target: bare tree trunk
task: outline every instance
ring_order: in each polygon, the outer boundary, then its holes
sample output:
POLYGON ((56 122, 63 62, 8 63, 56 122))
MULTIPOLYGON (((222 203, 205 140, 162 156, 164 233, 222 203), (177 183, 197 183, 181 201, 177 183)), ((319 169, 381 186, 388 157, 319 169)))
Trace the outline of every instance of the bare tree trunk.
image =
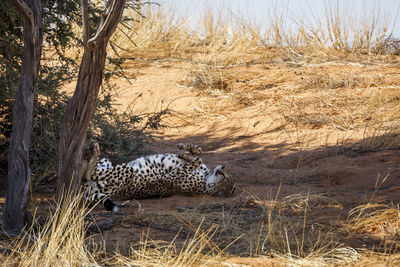
POLYGON ((12 0, 22 17, 24 33, 24 55, 19 80, 13 112, 13 121, 11 138, 8 153, 8 183, 5 206, 3 216, 3 229, 9 232, 19 233, 24 229, 25 222, 31 171, 30 173, 29 150, 33 111, 34 91, 38 75, 42 46, 42 24, 41 20, 42 6, 40 0, 12 0))
POLYGON ((57 185, 57 195, 59 199, 67 190, 71 190, 73 196, 77 192, 81 183, 81 170, 82 150, 88 126, 94 112, 99 91, 102 80, 106 57, 106 49, 109 39, 115 30, 122 16, 125 0, 109 0, 104 13, 94 36, 88 40, 89 33, 88 31, 87 0, 82 0, 82 11, 84 34, 84 53, 81 64, 76 88, 73 96, 67 106, 60 132, 59 151, 59 165, 57 185))

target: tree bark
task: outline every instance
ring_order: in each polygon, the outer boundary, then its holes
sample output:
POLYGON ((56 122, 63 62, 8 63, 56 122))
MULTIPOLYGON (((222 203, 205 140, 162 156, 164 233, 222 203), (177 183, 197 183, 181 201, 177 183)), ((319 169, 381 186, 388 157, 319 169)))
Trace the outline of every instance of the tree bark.
MULTIPOLYGON (((88 126, 94 112, 99 91, 102 81, 103 72, 106 58, 106 49, 109 39, 115 30, 122 16, 125 0, 109 0, 106 5, 106 9, 99 24, 94 37, 88 40, 85 46, 75 91, 67 106, 60 132, 59 151, 59 165, 57 185, 57 195, 59 200, 64 196, 67 191, 71 191, 70 196, 74 196, 78 191, 81 184, 81 173, 82 150, 84 143, 88 126)), ((87 25, 87 14, 83 13, 84 26, 87 25)), ((87 9, 83 6, 82 11, 87 13, 87 9)), ((88 34, 86 26, 83 31, 88 34)), ((84 42, 85 43, 88 37, 86 35, 84 42)))
POLYGON ((30 181, 30 174, 29 149, 32 124, 34 93, 39 70, 42 47, 42 5, 40 0, 12 0, 13 3, 21 15, 23 23, 24 39, 24 53, 13 112, 13 120, 12 131, 8 153, 8 184, 3 215, 3 227, 7 232, 20 233, 23 229, 26 222, 26 210, 28 202, 28 196, 30 181))

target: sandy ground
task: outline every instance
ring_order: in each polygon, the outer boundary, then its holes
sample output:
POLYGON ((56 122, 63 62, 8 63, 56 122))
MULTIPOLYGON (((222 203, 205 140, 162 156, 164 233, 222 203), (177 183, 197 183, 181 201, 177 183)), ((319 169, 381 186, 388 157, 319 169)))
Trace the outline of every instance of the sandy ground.
MULTIPOLYGON (((265 88, 256 92, 261 100, 243 105, 229 97, 241 89, 240 84, 251 84, 255 76, 259 80, 271 76, 271 73, 296 72, 286 66, 254 66, 237 68, 236 73, 247 73, 248 79, 239 78, 230 85, 232 90, 224 93, 216 91, 202 91, 187 85, 188 75, 201 67, 189 63, 161 61, 143 65, 136 65, 136 79, 130 84, 122 79, 114 82, 121 91, 119 101, 122 109, 126 108, 133 99, 137 99, 133 108, 138 112, 154 112, 166 107, 178 112, 179 116, 168 119, 171 127, 153 132, 154 140, 151 147, 154 153, 177 152, 176 144, 181 142, 200 145, 204 148, 203 160, 211 168, 224 164, 231 172, 237 184, 237 189, 233 196, 228 199, 203 196, 186 196, 178 195, 162 199, 151 199, 130 202, 120 210, 123 215, 135 213, 140 209, 153 212, 166 211, 176 212, 180 207, 194 206, 206 203, 224 203, 243 198, 252 198, 262 200, 280 199, 292 194, 320 194, 339 204, 339 208, 316 210, 312 215, 326 223, 345 216, 350 209, 367 202, 396 203, 400 202, 400 150, 359 151, 357 148, 363 145, 367 139, 362 131, 346 130, 323 126, 319 127, 289 128, 283 125, 279 108, 270 101, 275 101, 276 88, 265 88), (337 141, 340 136, 349 136, 349 142, 341 143, 337 141)), ((148 230, 149 225, 140 223, 137 219, 127 220, 121 219, 121 227, 116 227, 104 234, 106 240, 118 242, 122 236, 124 240, 135 240, 144 232, 148 230)), ((171 240, 174 232, 163 229, 152 229, 151 234, 152 239, 171 240)), ((358 239, 346 239, 344 243, 356 248, 366 246, 358 239)), ((253 266, 263 266, 264 260, 250 261, 253 266)), ((343 72, 343 66, 331 68, 343 72)), ((232 262, 241 263, 240 259, 231 259, 232 262)), ((298 72, 312 71, 301 68, 298 72)), ((355 70, 350 65, 345 67, 355 70)), ((387 73, 393 72, 389 67, 387 73)))

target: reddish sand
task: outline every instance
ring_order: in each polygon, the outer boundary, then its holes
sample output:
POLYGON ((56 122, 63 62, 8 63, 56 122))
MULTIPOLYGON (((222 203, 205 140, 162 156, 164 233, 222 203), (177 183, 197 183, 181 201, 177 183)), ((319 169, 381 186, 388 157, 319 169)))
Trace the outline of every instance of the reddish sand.
MULTIPOLYGON (((211 168, 223 164, 229 169, 237 183, 237 189, 232 198, 226 199, 203 196, 186 196, 178 195, 163 199, 138 200, 142 209, 148 211, 177 211, 177 207, 184 207, 203 203, 228 202, 241 197, 253 197, 261 200, 266 199, 281 198, 294 194, 321 194, 340 204, 340 210, 332 209, 318 210, 313 213, 322 223, 336 220, 340 214, 345 217, 350 209, 362 203, 375 202, 400 203, 400 150, 385 150, 364 152, 356 149, 364 144, 362 131, 335 129, 331 127, 307 127, 299 129, 285 129, 280 118, 279 110, 274 105, 268 106, 275 89, 265 89, 257 96, 262 99, 248 105, 241 105, 217 91, 203 92, 190 87, 185 81, 191 71, 196 71, 199 66, 166 61, 138 67, 136 79, 131 84, 121 80, 116 81, 117 86, 122 90, 119 102, 124 110, 132 100, 137 98, 134 108, 137 112, 154 112, 166 107, 178 112, 178 116, 167 119, 170 126, 176 126, 154 132, 154 141, 151 146, 153 153, 177 152, 176 144, 181 142, 200 145, 204 149, 203 160, 211 168), (351 141, 341 145, 337 145, 338 136, 351 136, 351 141), (345 150, 349 153, 340 153, 345 150)), ((252 66, 237 69, 248 76, 244 81, 232 82, 230 89, 226 94, 234 95, 236 91, 241 90, 240 83, 251 83, 253 78, 271 75, 270 73, 287 71, 287 67, 277 66, 252 66)), ((135 222, 133 226, 128 223, 125 227, 112 229, 105 234, 106 239, 116 241, 122 236, 124 240, 137 240, 138 236, 148 230, 148 225, 135 222)), ((153 228, 150 236, 154 239, 171 240, 175 233, 153 228)), ((138 202, 132 201, 120 210, 123 215, 138 211, 138 202)), ((342 241, 348 245, 356 248, 364 245, 357 238, 342 241)), ((262 266, 267 263, 262 260, 243 261, 254 266, 262 266)), ((229 259, 233 263, 242 263, 240 259, 229 259)))
MULTIPOLYGON (((233 103, 223 95, 214 97, 185 86, 183 81, 190 71, 194 71, 197 67, 189 64, 172 62, 159 62, 139 68, 137 78, 130 84, 119 79, 116 83, 122 91, 119 98, 123 108, 141 94, 133 108, 139 112, 152 112, 167 107, 181 113, 180 118, 170 118, 168 123, 178 128, 167 128, 154 133, 155 139, 151 146, 154 153, 177 152, 175 145, 180 142, 197 144, 203 147, 204 153, 202 157, 207 165, 212 168, 218 165, 227 165, 239 186, 235 196, 245 191, 264 197, 274 193, 282 181, 280 196, 302 192, 329 193, 330 197, 342 203, 361 203, 374 194, 374 200, 400 202, 400 154, 398 150, 387 150, 336 156, 325 156, 328 149, 323 143, 326 138, 334 139, 336 134, 347 135, 339 130, 335 131, 327 127, 318 130, 306 128, 294 133, 278 129, 280 121, 275 119, 278 115, 264 107, 262 102, 257 102, 253 105, 242 107, 235 107, 233 103), (298 135, 305 140, 302 149, 293 149, 293 135, 298 135), (306 140, 322 138, 321 147, 306 140), (208 106, 212 111, 198 112, 208 106), (377 188, 376 183, 385 179, 384 183, 377 188), (229 106, 226 111, 217 108, 229 106)), ((347 131, 351 132, 353 141, 343 146, 329 147, 333 151, 359 145, 363 137, 362 132, 347 131)), ((274 69, 257 66, 253 66, 247 70, 253 75, 268 75, 280 67, 274 69)), ((169 204, 170 200, 143 200, 143 204, 149 202, 169 204)), ((171 201, 171 207, 178 203, 171 201)))

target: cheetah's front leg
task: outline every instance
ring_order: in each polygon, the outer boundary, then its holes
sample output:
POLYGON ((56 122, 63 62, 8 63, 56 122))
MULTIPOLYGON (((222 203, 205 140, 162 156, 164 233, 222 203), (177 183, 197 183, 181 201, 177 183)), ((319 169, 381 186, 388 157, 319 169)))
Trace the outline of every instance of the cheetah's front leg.
POLYGON ((83 150, 83 155, 82 160, 80 177, 81 181, 85 181, 89 180, 93 173, 100 156, 100 150, 99 145, 96 141, 83 150))
POLYGON ((193 162, 191 161, 195 160, 196 156, 200 156, 202 152, 202 148, 196 145, 186 144, 180 143, 176 146, 180 149, 185 151, 185 152, 177 154, 177 157, 184 160, 188 162, 193 162))
POLYGON ((200 156, 202 153, 202 148, 196 145, 188 144, 179 143, 177 146, 179 149, 184 150, 188 152, 189 152, 189 154, 196 156, 200 156))

